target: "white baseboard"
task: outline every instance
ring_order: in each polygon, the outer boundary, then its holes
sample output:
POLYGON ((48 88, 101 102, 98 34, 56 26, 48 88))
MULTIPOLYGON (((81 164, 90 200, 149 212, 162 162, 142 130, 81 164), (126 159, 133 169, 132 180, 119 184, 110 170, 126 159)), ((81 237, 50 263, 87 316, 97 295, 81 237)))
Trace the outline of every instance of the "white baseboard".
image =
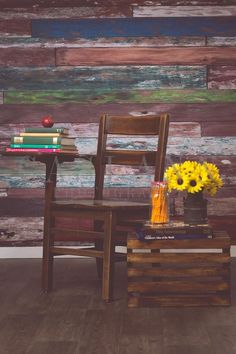
MULTIPOLYGON (((11 258, 15 259, 20 258, 41 258, 42 256, 42 247, 0 247, 0 258, 4 259, 11 258)), ((231 246, 231 257, 236 257, 236 246, 231 246)), ((72 256, 64 256, 67 257, 74 257, 72 256)))

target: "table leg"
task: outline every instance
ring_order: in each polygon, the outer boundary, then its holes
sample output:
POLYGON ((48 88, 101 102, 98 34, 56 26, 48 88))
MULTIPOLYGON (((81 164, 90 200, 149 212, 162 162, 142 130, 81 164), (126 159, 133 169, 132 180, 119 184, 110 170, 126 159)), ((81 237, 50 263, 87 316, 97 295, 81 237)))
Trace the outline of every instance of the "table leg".
POLYGON ((48 293, 52 288, 53 261, 53 256, 50 251, 50 249, 53 245, 54 240, 53 239, 54 236, 50 234, 50 228, 55 222, 54 218, 51 215, 50 210, 50 206, 51 202, 55 197, 55 191, 57 175, 57 158, 53 156, 49 156, 45 161, 46 167, 45 193, 44 219, 44 224, 43 247, 43 251, 42 274, 42 291, 48 293))

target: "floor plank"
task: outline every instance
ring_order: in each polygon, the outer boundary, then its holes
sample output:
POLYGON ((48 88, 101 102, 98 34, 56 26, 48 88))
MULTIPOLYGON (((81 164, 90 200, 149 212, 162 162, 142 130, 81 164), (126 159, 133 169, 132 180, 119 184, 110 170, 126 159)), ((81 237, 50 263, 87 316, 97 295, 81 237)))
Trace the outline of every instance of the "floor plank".
POLYGON ((228 307, 186 308, 141 308, 127 309, 126 292, 127 284, 125 263, 117 263, 115 278, 115 300, 107 305, 103 302, 100 295, 101 289, 96 276, 95 261, 88 259, 55 259, 55 282, 54 291, 47 295, 41 293, 40 286, 41 261, 37 259, 10 259, 0 260, 0 331, 1 353, 34 354, 86 354, 124 354, 128 353, 163 354, 201 354, 236 353, 236 340, 235 336, 236 322, 236 285, 234 284, 236 259, 232 259, 232 306, 228 307))

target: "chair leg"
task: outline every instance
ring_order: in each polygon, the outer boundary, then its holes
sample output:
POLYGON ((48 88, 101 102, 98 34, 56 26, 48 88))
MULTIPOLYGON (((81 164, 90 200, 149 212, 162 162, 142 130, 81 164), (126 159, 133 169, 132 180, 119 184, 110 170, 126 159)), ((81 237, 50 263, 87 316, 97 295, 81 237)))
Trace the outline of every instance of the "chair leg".
MULTIPOLYGON (((99 258, 96 258, 97 275, 100 281, 101 280, 102 282, 103 270, 103 259, 99 258)), ((94 223, 94 230, 98 231, 102 231, 103 229, 103 222, 99 220, 95 220, 94 223)), ((104 245, 104 244, 103 240, 96 240, 95 243, 95 248, 100 251, 103 251, 104 245)))
MULTIPOLYGON (((100 281, 101 279, 102 281, 103 271, 103 259, 100 258, 96 258, 97 275, 100 281)), ((95 247, 96 249, 101 251, 102 249, 103 251, 103 241, 99 240, 98 240, 96 241, 95 242, 95 247)))
POLYGON ((54 196, 54 184, 51 182, 46 183, 45 198, 44 222, 43 248, 42 272, 42 291, 47 293, 52 289, 53 267, 53 256, 50 251, 50 250, 53 245, 54 241, 54 237, 55 236, 51 235, 50 228, 55 222, 55 218, 51 216, 50 208, 50 204, 54 196))
POLYGON ((112 235, 114 234, 115 228, 115 217, 114 213, 111 211, 107 213, 106 218, 104 225, 105 238, 104 239, 104 246, 103 269, 103 273, 102 292, 102 296, 104 300, 104 301, 108 302, 112 299, 113 295, 113 291, 114 265, 114 260, 115 246, 114 241, 112 235))
POLYGON ((45 220, 46 225, 44 227, 44 233, 43 248, 43 252, 42 273, 42 291, 46 293, 47 293, 52 289, 53 277, 53 256, 50 252, 50 248, 52 245, 53 241, 50 236, 50 232, 49 225, 45 220))

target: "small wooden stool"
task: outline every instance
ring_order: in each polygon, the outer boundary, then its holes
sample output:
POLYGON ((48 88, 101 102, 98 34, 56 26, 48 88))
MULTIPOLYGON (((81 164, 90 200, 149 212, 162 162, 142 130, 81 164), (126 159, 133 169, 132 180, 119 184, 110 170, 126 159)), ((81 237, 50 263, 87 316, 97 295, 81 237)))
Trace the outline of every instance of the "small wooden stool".
POLYGON ((225 306, 230 305, 230 238, 225 231, 215 231, 212 239, 193 239, 171 240, 151 240, 139 241, 134 233, 129 235, 128 242, 128 251, 127 255, 128 269, 128 307, 181 306, 225 306))

